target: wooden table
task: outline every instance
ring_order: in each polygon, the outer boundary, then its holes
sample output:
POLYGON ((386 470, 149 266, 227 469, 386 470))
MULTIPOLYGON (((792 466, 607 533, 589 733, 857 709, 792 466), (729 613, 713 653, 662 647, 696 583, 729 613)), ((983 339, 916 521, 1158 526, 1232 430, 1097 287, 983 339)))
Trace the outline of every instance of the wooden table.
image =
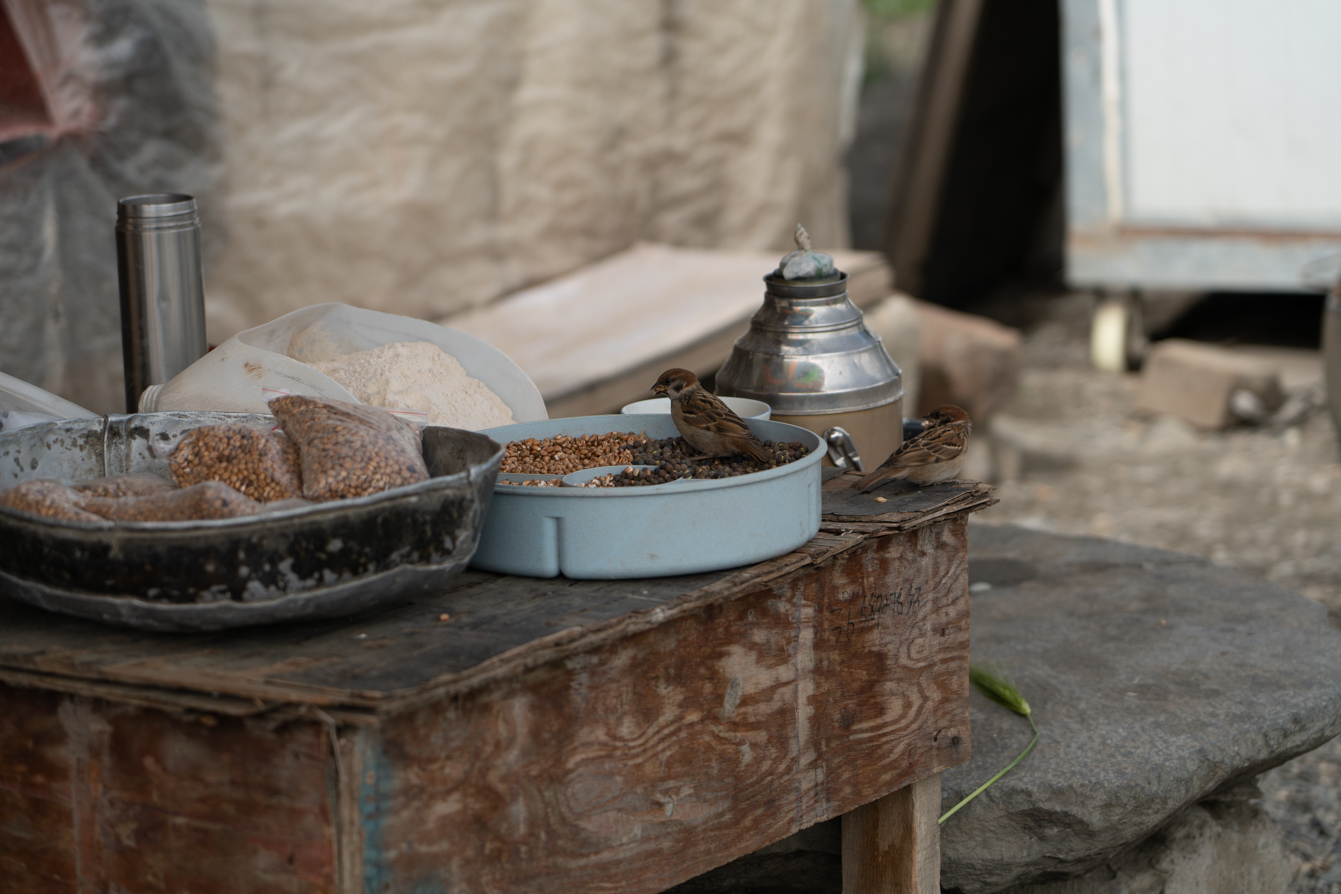
POLYGON ((993 502, 987 486, 943 486, 877 503, 830 480, 821 535, 796 552, 741 570, 651 580, 605 581, 536 580, 466 572, 444 593, 377 614, 208 635, 153 635, 64 618, 0 598, 0 888, 26 892, 657 892, 822 820, 843 814, 844 888, 851 891, 938 891, 939 772, 968 758, 967 514, 993 502))

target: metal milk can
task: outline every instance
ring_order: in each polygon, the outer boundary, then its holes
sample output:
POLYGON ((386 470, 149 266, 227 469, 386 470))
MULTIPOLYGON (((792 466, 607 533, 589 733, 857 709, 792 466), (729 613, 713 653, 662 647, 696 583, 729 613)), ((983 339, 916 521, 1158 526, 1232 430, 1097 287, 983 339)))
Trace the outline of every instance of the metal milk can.
POLYGON ((759 399, 772 406, 772 419, 801 426, 821 436, 829 446, 827 463, 863 471, 874 469, 902 443, 902 375, 880 340, 864 326, 862 312, 849 301, 846 273, 836 270, 829 255, 811 251, 808 234, 798 225, 796 235, 798 250, 785 256, 777 269, 763 278, 766 286, 763 305, 752 318, 749 331, 737 341, 727 362, 716 374, 716 394, 759 399))

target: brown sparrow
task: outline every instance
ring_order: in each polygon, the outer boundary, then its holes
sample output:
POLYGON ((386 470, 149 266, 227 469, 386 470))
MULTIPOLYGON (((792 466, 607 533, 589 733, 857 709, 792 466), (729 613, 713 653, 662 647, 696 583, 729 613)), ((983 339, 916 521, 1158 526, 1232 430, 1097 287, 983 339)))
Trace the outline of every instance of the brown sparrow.
POLYGON ((903 443, 877 469, 853 484, 852 488, 865 492, 886 481, 902 479, 923 486, 954 479, 961 468, 971 430, 971 422, 967 413, 957 405, 945 404, 936 408, 923 419, 924 430, 903 443))
POLYGON ((651 390, 654 394, 668 396, 670 400, 672 421, 687 443, 708 458, 744 453, 761 462, 769 462, 771 454, 751 431, 743 420, 720 399, 703 388, 694 373, 680 368, 672 368, 662 374, 651 390))

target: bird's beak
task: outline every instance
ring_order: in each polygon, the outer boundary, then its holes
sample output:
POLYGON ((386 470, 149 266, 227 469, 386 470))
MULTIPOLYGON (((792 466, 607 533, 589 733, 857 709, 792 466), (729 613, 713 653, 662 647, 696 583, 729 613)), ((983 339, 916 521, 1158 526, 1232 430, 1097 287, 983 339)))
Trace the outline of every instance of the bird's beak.
POLYGON ((658 383, 653 386, 651 390, 653 394, 661 396, 667 394, 667 389, 665 385, 658 383))

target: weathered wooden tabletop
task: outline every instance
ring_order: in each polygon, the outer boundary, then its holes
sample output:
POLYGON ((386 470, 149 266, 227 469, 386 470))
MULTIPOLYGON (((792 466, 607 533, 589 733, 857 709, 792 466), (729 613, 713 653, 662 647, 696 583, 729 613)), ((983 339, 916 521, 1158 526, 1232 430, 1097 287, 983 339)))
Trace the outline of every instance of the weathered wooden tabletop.
POLYGON ((371 614, 202 635, 142 633, 55 615, 0 597, 0 710, 0 810, 38 811, 28 834, 0 827, 0 867, 41 866, 34 878, 124 883, 151 871, 197 891, 234 890, 206 871, 228 855, 273 882, 235 890, 349 891, 512 890, 553 871, 553 890, 656 890, 967 758, 966 685, 958 677, 967 661, 966 514, 994 503, 987 486, 968 484, 859 496, 833 477, 825 483, 822 533, 800 550, 745 569, 649 580, 579 581, 464 573, 444 592, 371 614), (212 861, 150 848, 151 832, 208 825, 212 861), (880 765, 880 740, 940 725, 880 765), (107 829, 141 842, 123 855, 107 829), (170 804, 175 772, 189 802, 170 804), (937 649, 951 649, 954 665, 936 669, 937 649), (103 829, 102 838, 77 835, 81 822, 103 829), (953 744, 935 739, 942 726, 956 729, 953 744), (275 838, 255 854, 257 833, 275 838))
POLYGON ((973 484, 900 493, 883 489, 887 503, 849 491, 831 473, 824 489, 821 533, 798 551, 743 569, 643 580, 587 581, 521 578, 474 571, 463 573, 445 591, 392 609, 322 621, 290 623, 208 634, 168 634, 124 629, 50 613, 0 596, 0 680, 76 693, 244 716, 270 711, 278 706, 309 704, 338 712, 355 723, 362 714, 396 712, 426 697, 463 694, 487 682, 663 623, 673 614, 688 611, 829 558, 879 535, 922 528, 950 515, 974 511, 994 502, 987 486, 973 484))

